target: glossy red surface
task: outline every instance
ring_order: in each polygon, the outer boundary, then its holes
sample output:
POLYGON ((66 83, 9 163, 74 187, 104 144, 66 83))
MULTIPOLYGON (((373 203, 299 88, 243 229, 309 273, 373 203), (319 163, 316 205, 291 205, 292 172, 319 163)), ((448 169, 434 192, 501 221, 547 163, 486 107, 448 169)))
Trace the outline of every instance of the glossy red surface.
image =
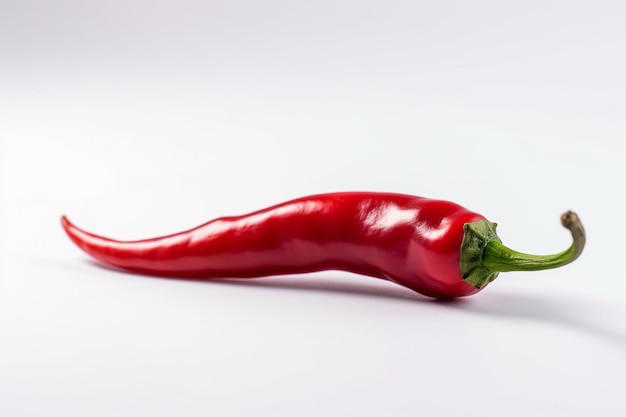
POLYGON ((325 270, 342 270, 389 280, 428 296, 446 298, 470 295, 480 291, 461 279, 459 259, 464 224, 485 218, 454 203, 401 194, 361 192, 348 192, 316 195, 296 199, 245 215, 218 218, 193 229, 172 235, 137 241, 123 242, 88 233, 78 228, 63 216, 62 224, 69 237, 86 253, 106 264, 137 272, 163 276, 207 278, 252 277, 302 273, 325 270))

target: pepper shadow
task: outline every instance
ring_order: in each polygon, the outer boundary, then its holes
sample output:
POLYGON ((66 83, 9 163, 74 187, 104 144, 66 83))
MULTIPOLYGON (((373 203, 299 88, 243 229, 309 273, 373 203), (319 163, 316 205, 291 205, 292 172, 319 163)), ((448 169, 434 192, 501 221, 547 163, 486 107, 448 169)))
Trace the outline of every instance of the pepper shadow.
POLYGON ((343 294, 353 296, 384 298, 415 303, 427 303, 457 310, 470 314, 489 317, 500 320, 511 320, 533 322, 570 330, 605 341, 617 346, 626 354, 626 327, 616 328, 606 323, 616 323, 616 319, 608 320, 604 318, 619 316, 619 312, 608 311, 608 307, 597 300, 582 299, 566 295, 551 297, 538 294, 518 294, 496 291, 478 294, 473 297, 444 300, 433 299, 423 296, 403 287, 387 282, 368 284, 361 284, 343 280, 329 281, 327 277, 313 278, 295 277, 285 278, 275 277, 266 279, 228 279, 207 281, 213 284, 263 288, 275 290, 308 291, 343 294))
POLYGON ((509 320, 518 320, 541 323, 569 329, 610 343, 620 348, 626 354, 626 327, 623 320, 617 320, 616 317, 624 316, 625 310, 618 311, 614 306, 604 303, 600 300, 565 294, 556 297, 552 297, 540 294, 522 294, 498 291, 477 295, 481 298, 480 302, 459 305, 451 304, 450 308, 458 308, 468 313, 500 319, 509 320))
POLYGON ((370 277, 357 277, 364 282, 354 282, 344 277, 317 276, 313 274, 304 274, 288 276, 277 276, 254 278, 201 278, 169 276, 163 276, 133 272, 121 269, 91 260, 86 261, 93 266, 121 274, 145 278, 200 283, 210 285, 247 287, 251 288, 286 291, 295 291, 300 292, 304 291, 346 295, 347 296, 382 298, 413 302, 440 303, 464 303, 465 299, 438 300, 424 296, 406 288, 381 279, 370 277))
POLYGON ((568 294, 552 297, 534 293, 530 294, 512 293, 494 289, 489 289, 472 297, 446 300, 439 300, 430 298, 398 285, 371 277, 363 277, 363 283, 340 277, 319 276, 305 274, 296 276, 278 276, 262 278, 230 278, 208 279, 149 275, 130 272, 89 260, 90 265, 119 273, 153 279, 160 279, 201 283, 212 285, 256 288, 260 290, 301 291, 337 294, 345 296, 385 299, 421 304, 428 303, 434 306, 458 310, 465 313, 503 320, 517 320, 540 323, 569 329, 593 337, 602 339, 626 351, 626 327, 614 328, 607 324, 603 317, 614 317, 621 313, 608 311, 608 307, 599 300, 578 298, 568 294))

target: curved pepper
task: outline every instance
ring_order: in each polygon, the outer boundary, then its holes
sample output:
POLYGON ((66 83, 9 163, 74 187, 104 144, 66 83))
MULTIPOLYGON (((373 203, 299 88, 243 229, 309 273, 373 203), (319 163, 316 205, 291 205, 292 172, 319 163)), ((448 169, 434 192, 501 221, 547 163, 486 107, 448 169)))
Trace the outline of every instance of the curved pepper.
POLYGON ((117 241, 83 231, 62 216, 62 225, 69 237, 86 253, 106 264, 140 273, 163 276, 205 278, 243 278, 302 273, 326 270, 342 270, 389 280, 428 296, 439 298, 450 298, 471 295, 481 290, 502 271, 547 269, 569 264, 581 254, 585 241, 584 229, 575 213, 569 212, 562 216, 562 224, 571 231, 574 241, 569 249, 556 255, 540 256, 519 253, 505 247, 495 235, 495 225, 480 215, 450 202, 394 193, 346 192, 309 196, 293 200, 245 215, 219 218, 187 231, 171 235, 136 241, 117 241))

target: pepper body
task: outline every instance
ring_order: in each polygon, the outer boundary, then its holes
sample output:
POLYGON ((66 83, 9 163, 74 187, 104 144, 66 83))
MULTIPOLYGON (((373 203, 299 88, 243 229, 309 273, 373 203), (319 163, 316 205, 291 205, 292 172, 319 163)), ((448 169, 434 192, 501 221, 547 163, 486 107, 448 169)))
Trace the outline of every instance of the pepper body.
POLYGON ((62 224, 69 237, 85 252, 106 264, 145 274, 179 277, 210 278, 243 278, 302 273, 326 270, 342 270, 389 280, 431 297, 448 298, 471 295, 481 290, 462 279, 460 268, 460 251, 465 224, 485 219, 480 215, 451 202, 393 193, 348 192, 316 195, 293 200, 245 215, 219 218, 187 231, 167 236, 130 242, 117 241, 83 231, 63 217, 62 224))

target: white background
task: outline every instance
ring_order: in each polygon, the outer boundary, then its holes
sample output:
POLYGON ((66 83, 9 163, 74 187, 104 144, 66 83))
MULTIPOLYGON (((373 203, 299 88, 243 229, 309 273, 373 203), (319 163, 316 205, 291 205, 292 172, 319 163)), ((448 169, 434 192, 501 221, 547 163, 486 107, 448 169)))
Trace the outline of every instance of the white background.
POLYGON ((626 416, 626 256, 624 137, 626 133, 626 6, 620 1, 148 1, 0 1, 0 275, 0 416, 482 416, 626 416), (588 247, 576 263, 554 271, 503 274, 482 293, 455 303, 435 302, 393 284, 337 272, 236 282, 194 282, 136 276, 100 268, 71 244, 58 225, 63 212, 87 230, 122 239, 144 238, 190 228, 217 216, 239 214, 306 194, 343 190, 393 191, 453 200, 498 222, 500 236, 507 245, 527 252, 554 253, 569 246, 570 236, 557 222, 562 210, 578 211, 588 231, 588 247))

